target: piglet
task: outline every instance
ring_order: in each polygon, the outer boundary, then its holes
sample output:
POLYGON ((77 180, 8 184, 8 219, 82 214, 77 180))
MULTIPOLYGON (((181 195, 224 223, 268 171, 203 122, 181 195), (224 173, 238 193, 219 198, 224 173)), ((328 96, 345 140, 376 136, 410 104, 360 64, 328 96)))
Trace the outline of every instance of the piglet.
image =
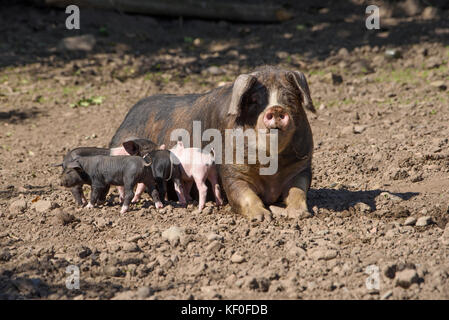
MULTIPOLYGON (((138 138, 130 138, 124 142, 121 147, 111 148, 110 151, 110 155, 113 156, 125 155, 140 156, 142 157, 157 149, 157 145, 153 142, 151 140, 138 138)), ((145 185, 142 183, 138 183, 135 194, 131 202, 133 203, 139 201, 142 194, 145 190, 145 185)), ((124 190, 122 186, 116 186, 119 193, 119 199, 121 203, 124 199, 124 190)))
POLYGON ((205 184, 206 178, 211 183, 217 205, 222 205, 223 201, 221 196, 214 156, 213 151, 210 153, 205 153, 199 148, 185 148, 182 142, 178 141, 177 145, 170 150, 177 158, 181 164, 182 172, 182 183, 186 198, 190 201, 190 190, 194 181, 199 192, 199 203, 198 208, 201 212, 205 204, 207 193, 207 185, 205 184))
POLYGON ((158 192, 155 187, 155 183, 150 165, 151 165, 151 159, 148 155, 142 158, 138 156, 103 156, 81 157, 69 163, 66 168, 77 170, 86 174, 92 185, 90 200, 86 208, 93 208, 101 197, 111 185, 120 186, 124 186, 124 201, 120 213, 125 213, 128 209, 131 201, 134 196, 134 188, 137 183, 142 183, 149 189, 155 203, 161 202, 159 196, 158 192))
MULTIPOLYGON (((177 194, 179 201, 181 205, 185 205, 186 201, 181 180, 182 175, 181 170, 181 166, 178 161, 176 161, 174 154, 168 150, 153 150, 150 154, 152 161, 152 171, 160 197, 163 198, 165 197, 167 189, 167 182, 171 180, 173 181, 175 190, 177 194)), ((160 208, 164 205, 161 203, 156 203, 156 208, 160 208)), ((166 146, 160 146, 163 148, 166 146)))
MULTIPOLYGON (((64 169, 61 178, 61 186, 71 188, 71 192, 77 204, 81 206, 87 203, 82 188, 84 184, 91 184, 86 174, 80 172, 73 169, 68 169, 67 164, 81 157, 100 155, 109 155, 110 150, 105 148, 87 147, 78 147, 68 152, 63 158, 63 162, 52 166, 60 166, 64 169)), ((103 202, 107 194, 106 194, 100 198, 103 202)))

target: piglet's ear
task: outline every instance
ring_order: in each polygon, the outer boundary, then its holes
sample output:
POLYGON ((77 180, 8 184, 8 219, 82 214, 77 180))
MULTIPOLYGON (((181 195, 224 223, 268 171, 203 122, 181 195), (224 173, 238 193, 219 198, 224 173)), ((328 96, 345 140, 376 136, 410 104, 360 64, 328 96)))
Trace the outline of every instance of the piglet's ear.
POLYGON ((76 160, 69 162, 66 167, 68 169, 82 169, 80 163, 76 160))
POLYGON ((296 85, 300 91, 301 93, 303 105, 305 108, 314 113, 316 113, 316 110, 313 104, 308 84, 305 75, 301 72, 295 71, 293 72, 289 72, 288 74, 292 79, 292 80, 296 85))
POLYGON ((165 144, 161 144, 163 145, 160 145, 159 150, 165 150, 166 149, 166 145, 165 144))
POLYGON ((131 155, 138 155, 140 151, 140 147, 139 146, 134 140, 131 140, 123 142, 123 146, 126 151, 131 155))
POLYGON ((256 82, 256 78, 251 75, 243 74, 238 76, 234 83, 233 87, 231 100, 230 105, 228 111, 228 115, 239 115, 243 97, 244 95, 251 87, 256 82))

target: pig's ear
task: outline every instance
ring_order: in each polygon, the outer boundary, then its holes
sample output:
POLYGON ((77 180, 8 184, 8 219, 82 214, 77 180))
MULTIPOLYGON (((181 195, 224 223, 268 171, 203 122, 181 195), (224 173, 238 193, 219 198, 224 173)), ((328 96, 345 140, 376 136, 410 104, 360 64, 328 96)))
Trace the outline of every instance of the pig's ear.
POLYGON ((68 169, 82 169, 80 163, 79 164, 78 160, 74 160, 74 161, 69 162, 66 167, 68 169))
POLYGON ((165 144, 161 144, 163 145, 160 145, 159 150, 165 150, 166 149, 166 145, 165 144))
POLYGON ((140 151, 140 147, 134 140, 131 140, 123 142, 123 146, 126 151, 131 155, 138 155, 140 151))
POLYGON ((231 100, 230 105, 228 111, 228 115, 239 115, 242 101, 244 95, 251 87, 256 81, 256 78, 251 75, 243 74, 238 76, 234 83, 233 87, 231 100))
POLYGON ((316 113, 316 110, 313 104, 313 102, 310 93, 309 87, 305 76, 302 72, 295 71, 293 72, 289 72, 289 73, 293 80, 296 85, 301 92, 302 94, 302 98, 303 106, 313 113, 316 113))

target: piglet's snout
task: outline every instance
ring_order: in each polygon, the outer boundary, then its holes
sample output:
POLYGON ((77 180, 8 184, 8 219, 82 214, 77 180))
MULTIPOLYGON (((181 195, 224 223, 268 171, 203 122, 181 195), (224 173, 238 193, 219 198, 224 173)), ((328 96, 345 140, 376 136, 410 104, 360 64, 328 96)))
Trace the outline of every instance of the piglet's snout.
POLYGON ((281 130, 287 127, 289 123, 290 119, 289 115, 288 114, 283 107, 275 106, 270 108, 265 112, 265 114, 263 120, 265 125, 267 129, 279 129, 281 130))

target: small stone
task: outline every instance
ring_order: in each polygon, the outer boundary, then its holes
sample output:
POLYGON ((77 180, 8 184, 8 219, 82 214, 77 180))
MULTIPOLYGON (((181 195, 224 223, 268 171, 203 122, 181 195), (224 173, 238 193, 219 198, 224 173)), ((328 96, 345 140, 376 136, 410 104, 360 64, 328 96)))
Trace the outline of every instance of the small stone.
POLYGON ((326 81, 329 83, 332 83, 333 85, 337 85, 342 83, 343 81, 342 76, 339 75, 331 72, 329 72, 324 76, 326 81))
POLYGON ((359 134, 363 133, 366 129, 366 126, 362 125, 355 125, 353 129, 353 131, 355 134, 359 134))
POLYGON ((197 38, 193 40, 193 45, 197 47, 201 46, 203 42, 202 39, 198 38, 197 38))
POLYGON ((437 88, 442 91, 445 91, 447 88, 447 86, 444 81, 440 80, 436 81, 434 81, 430 83, 431 86, 437 88))
POLYGON ((417 219, 416 224, 417 227, 423 227, 428 225, 432 223, 432 218, 429 216, 425 216, 417 219))
POLYGON ((439 18, 439 11, 436 7, 428 6, 423 10, 421 17, 425 20, 431 20, 439 18))
POLYGON ((221 241, 223 240, 223 236, 219 235, 215 233, 212 232, 208 234, 207 235, 206 237, 208 241, 214 241, 216 240, 221 241))
POLYGON ((180 240, 184 235, 184 231, 183 229, 176 226, 173 226, 163 232, 162 233, 162 238, 166 239, 172 246, 176 246, 180 241, 180 240))
POLYGON ((120 292, 115 295, 112 299, 113 300, 133 300, 135 296, 135 293, 133 291, 129 290, 128 291, 120 292))
POLYGON ((385 300, 389 298, 393 295, 393 291, 391 290, 388 291, 381 296, 381 300, 385 300))
POLYGON ((83 246, 82 245, 79 249, 78 254, 79 257, 83 259, 90 255, 93 252, 90 249, 90 248, 83 246))
POLYGON ((318 260, 331 260, 337 257, 338 255, 338 251, 333 249, 315 249, 309 254, 313 259, 318 260))
POLYGON ((418 283, 419 278, 416 270, 412 269, 406 269, 404 270, 396 273, 395 280, 396 278, 396 286, 399 286, 406 289, 410 287, 412 283, 418 283))
POLYGON ((111 226, 112 224, 112 222, 108 219, 101 217, 99 217, 95 219, 93 223, 97 228, 102 229, 108 226, 111 226))
POLYGON ((338 54, 340 56, 345 57, 349 56, 349 52, 346 48, 342 47, 344 48, 339 49, 338 54))
POLYGON ((20 199, 15 201, 14 201, 10 204, 9 208, 11 213, 21 213, 25 211, 27 207, 27 204, 25 200, 24 199, 20 199))
POLYGON ((134 242, 125 242, 122 247, 125 252, 136 252, 140 250, 136 243, 134 242))
POLYGON ((124 274, 118 267, 110 265, 108 265, 103 268, 103 272, 108 276, 113 277, 119 277, 124 275, 124 274))
POLYGON ((73 215, 58 209, 55 216, 58 223, 65 225, 69 224, 74 221, 75 221, 75 217, 73 215))
POLYGON ((211 253, 218 252, 223 246, 219 241, 215 240, 214 240, 206 247, 206 251, 210 252, 211 253))
POLYGON ((142 239, 142 235, 134 235, 129 237, 125 240, 128 242, 138 242, 138 240, 142 239))
POLYGON ((405 226, 411 226, 415 225, 415 224, 417 220, 417 218, 415 217, 409 217, 405 220, 404 225, 405 226))
POLYGON ((76 36, 63 38, 60 44, 59 43, 59 48, 62 50, 75 51, 91 51, 95 45, 96 44, 96 40, 94 36, 90 34, 85 34, 87 35, 76 36))
POLYGON ((53 206, 50 200, 38 200, 37 202, 33 203, 31 207, 36 211, 39 213, 44 213, 50 210, 51 210, 52 206, 53 206))
POLYGON ((154 290, 151 288, 147 286, 143 286, 145 287, 141 287, 137 290, 136 295, 138 299, 144 299, 154 294, 154 290))
POLYGON ((245 258, 242 256, 236 253, 234 253, 231 257, 231 262, 234 263, 239 264, 245 261, 245 258))
POLYGON ((389 59, 397 59, 402 57, 402 54, 400 50, 398 49, 387 49, 385 52, 385 57, 389 59))
POLYGON ((207 73, 211 75, 221 75, 225 74, 225 71, 222 69, 216 66, 212 66, 206 69, 206 73, 207 73))
POLYGON ((207 215, 211 214, 213 212, 213 208, 209 206, 207 206, 203 208, 202 213, 202 214, 207 215))

